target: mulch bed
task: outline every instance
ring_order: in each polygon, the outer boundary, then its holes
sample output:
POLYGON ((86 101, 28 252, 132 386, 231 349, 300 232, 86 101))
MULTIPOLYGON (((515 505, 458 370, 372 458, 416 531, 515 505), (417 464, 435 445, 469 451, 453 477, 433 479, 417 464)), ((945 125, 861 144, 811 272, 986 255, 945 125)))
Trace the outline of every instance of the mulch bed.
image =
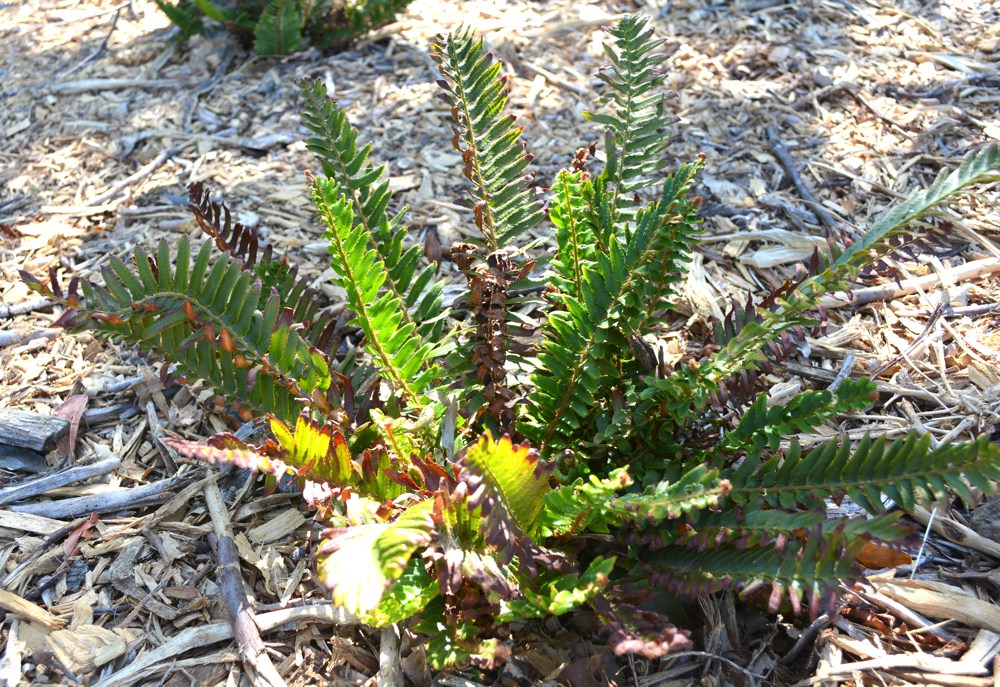
MULTIPOLYGON (((896 200, 924 187, 971 149, 1000 137, 1000 8, 991 3, 862 0, 596 3, 416 0, 400 21, 333 55, 310 51, 283 58, 253 56, 223 34, 175 46, 166 17, 150 1, 30 1, 0 6, 0 425, 17 411, 64 418, 43 447, 8 447, 0 458, 0 683, 113 685, 368 684, 441 684, 685 685, 690 684, 995 684, 1000 625, 995 508, 990 504, 971 513, 942 505, 921 515, 928 534, 905 552, 876 552, 868 580, 844 591, 841 612, 815 620, 769 615, 726 594, 692 605, 687 616, 699 650, 651 662, 611 658, 585 617, 557 618, 516 633, 513 659, 495 676, 430 675, 412 638, 359 626, 329 604, 313 579, 310 550, 319 527, 294 494, 264 496, 255 478, 176 460, 162 439, 207 437, 231 422, 203 387, 164 386, 158 365, 125 346, 51 328, 58 314, 28 291, 17 271, 97 274, 113 255, 199 232, 186 206, 185 185, 201 180, 334 299, 320 226, 309 208, 304 172, 318 167, 301 142, 296 80, 322 78, 388 167, 396 198, 411 207, 407 226, 432 254, 475 231, 462 199, 460 156, 449 147, 448 108, 434 96, 436 72, 426 53, 433 35, 464 25, 476 27, 513 76, 510 104, 520 119, 543 185, 597 136, 580 112, 595 107, 604 26, 637 8, 654 18, 664 43, 672 109, 681 119, 672 153, 678 163, 708 155, 698 191, 705 199, 706 235, 678 301, 682 317, 665 337, 666 352, 681 357, 690 332, 701 338, 732 297, 775 287, 833 229, 862 229, 896 200), (246 590, 264 642, 257 660, 241 654, 225 603, 233 588, 246 590)), ((853 297, 830 298, 828 328, 768 379, 776 400, 849 372, 874 376, 883 392, 878 407, 799 439, 808 446, 834 435, 895 437, 915 427, 938 443, 997 431, 1000 408, 998 190, 964 198, 935 221, 944 238, 897 269, 899 278, 858 285, 853 297)))

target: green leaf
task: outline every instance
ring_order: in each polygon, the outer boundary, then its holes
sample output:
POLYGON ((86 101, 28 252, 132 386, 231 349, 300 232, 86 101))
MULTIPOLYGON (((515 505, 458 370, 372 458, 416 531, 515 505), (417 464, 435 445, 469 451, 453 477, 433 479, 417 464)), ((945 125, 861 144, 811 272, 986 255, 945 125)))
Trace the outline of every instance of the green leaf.
POLYGON ((273 0, 261 14, 254 31, 255 40, 254 45, 255 49, 262 54, 283 55, 296 51, 301 47, 303 23, 297 0, 273 0))
POLYGON ((320 545, 317 561, 318 580, 329 589, 334 603, 359 616, 371 615, 375 618, 389 588, 403 575, 414 552, 430 543, 435 530, 430 514, 432 501, 425 501, 407 509, 395 522, 388 524, 359 525, 343 529, 332 529, 324 532, 324 542, 320 545))

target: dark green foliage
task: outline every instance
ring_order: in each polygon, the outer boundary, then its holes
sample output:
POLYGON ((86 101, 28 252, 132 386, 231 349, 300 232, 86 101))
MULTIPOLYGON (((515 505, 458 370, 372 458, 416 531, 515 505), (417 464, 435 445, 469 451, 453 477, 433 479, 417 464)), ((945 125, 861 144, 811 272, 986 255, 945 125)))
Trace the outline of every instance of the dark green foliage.
POLYGON ((665 174, 671 119, 664 113, 657 45, 645 20, 629 17, 612 29, 605 113, 588 116, 605 131, 607 164, 596 175, 585 170, 597 150, 584 150, 553 180, 549 216, 556 250, 547 271, 538 270, 524 243, 526 232, 539 230, 542 214, 530 187, 520 129, 504 111, 507 87, 501 68, 468 31, 439 39, 434 49, 453 119, 453 143, 463 156, 480 243, 456 244, 449 253, 469 286, 455 313, 444 313, 436 271, 409 240, 381 167, 319 82, 303 83, 304 119, 324 176, 311 179, 312 199, 327 233, 335 283, 345 291, 351 343, 345 356, 330 346, 345 328, 325 325, 319 304, 294 272, 198 187, 191 192, 195 217, 211 239, 192 261, 186 239, 173 252, 164 243, 154 259, 137 250, 132 266, 113 258, 101 285, 73 279, 66 291, 26 279, 70 307, 62 321, 91 327, 161 354, 187 375, 272 416, 272 440, 251 447, 225 434, 205 444, 171 442, 181 454, 297 478, 328 528, 318 551, 318 576, 336 601, 371 624, 413 621, 434 666, 495 666, 509 655, 505 623, 591 606, 616 651, 658 657, 691 641, 663 615, 632 603, 637 596, 707 593, 729 587, 766 594, 773 611, 785 603, 817 613, 843 581, 855 576, 860 549, 871 541, 902 542, 907 534, 894 507, 911 513, 919 502, 993 492, 1000 475, 1000 448, 986 439, 934 448, 914 431, 897 440, 835 438, 806 451, 795 436, 869 407, 876 387, 870 379, 844 379, 836 389, 807 389, 779 404, 760 392, 757 375, 791 352, 791 343, 814 319, 820 298, 893 249, 899 231, 969 185, 998 180, 1000 148, 988 145, 889 213, 853 243, 834 241, 798 275, 757 302, 735 303, 702 357, 669 370, 655 352, 699 234, 698 199, 691 195, 703 158, 665 174), (512 307, 525 283, 546 283, 545 299, 532 303, 531 317, 541 323, 537 351, 516 338, 512 307), (826 501, 848 498, 870 511, 871 519, 828 517, 826 501))
POLYGON ((365 33, 374 30, 394 21, 412 0, 182 0, 175 5, 168 0, 153 0, 180 29, 179 39, 185 43, 191 36, 207 32, 206 19, 223 25, 248 42, 252 42, 254 49, 261 54, 285 55, 302 49, 308 45, 326 49, 340 48, 365 33))

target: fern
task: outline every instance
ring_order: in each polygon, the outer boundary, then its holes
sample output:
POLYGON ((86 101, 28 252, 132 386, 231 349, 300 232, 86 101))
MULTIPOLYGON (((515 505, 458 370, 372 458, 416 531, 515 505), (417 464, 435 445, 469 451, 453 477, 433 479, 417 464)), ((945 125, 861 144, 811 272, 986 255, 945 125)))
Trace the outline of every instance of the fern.
POLYGON ((284 55, 298 50, 302 42, 303 21, 298 3, 294 0, 274 0, 265 9, 255 27, 254 32, 255 39, 254 48, 259 52, 265 54, 284 55))
POLYGON ((773 457, 762 464, 749 460, 731 473, 733 487, 730 495, 738 504, 761 499, 770 505, 790 508, 798 506, 818 507, 822 498, 848 496, 871 513, 883 513, 882 493, 889 497, 905 510, 912 512, 917 498, 946 499, 950 488, 968 502, 974 501, 966 481, 991 494, 1000 473, 1000 448, 984 437, 974 442, 942 446, 931 450, 928 437, 910 433, 906 438, 888 442, 883 438, 864 438, 853 451, 850 444, 834 439, 805 454, 794 440, 786 455, 773 457))
POLYGON ((371 150, 371 144, 359 148, 357 144, 358 131, 350 124, 345 114, 327 95, 325 87, 321 82, 304 80, 301 84, 301 95, 304 102, 303 119, 313 136, 306 140, 306 147, 320 158, 324 174, 339 184, 351 202, 356 223, 365 229, 370 244, 388 267, 386 289, 407 306, 403 313, 404 323, 415 322, 422 336, 433 341, 441 339, 444 326, 442 299, 443 284, 434 279, 435 265, 421 267, 422 255, 419 246, 403 247, 408 232, 402 224, 404 210, 391 217, 387 214, 392 200, 384 165, 376 167, 368 160, 371 150))
POLYGON ((514 115, 502 115, 507 99, 506 77, 499 77, 502 65, 484 50, 482 40, 476 40, 469 31, 439 38, 432 48, 431 56, 437 63, 444 79, 440 83, 454 120, 452 145, 462 154, 465 175, 470 180, 475 224, 483 235, 488 253, 506 246, 539 223, 542 217, 541 207, 532 197, 527 187, 525 173, 531 158, 518 144, 522 128, 514 126, 514 115))
POLYGON ((366 338, 366 347, 384 376, 403 396, 406 403, 416 406, 422 405, 421 396, 437 373, 435 368, 427 365, 432 349, 430 344, 422 343, 412 322, 403 324, 405 311, 399 298, 393 293, 377 295, 389 272, 375 250, 369 248, 368 233, 364 226, 355 225, 352 209, 339 184, 327 177, 313 181, 313 198, 322 219, 328 228, 325 236, 329 239, 333 266, 338 275, 337 283, 347 291, 348 304, 355 316, 354 324, 362 329, 366 338))
MULTIPOLYGON (((329 244, 334 282, 346 295, 342 317, 326 323, 319 301, 291 267, 200 186, 190 188, 194 216, 210 240, 193 257, 189 240, 108 263, 101 284, 74 277, 66 287, 24 278, 68 307, 60 322, 130 341, 167 358, 179 370, 270 416, 270 437, 255 447, 225 433, 205 442, 168 441, 182 455, 264 472, 270 484, 291 476, 324 523, 317 576, 338 602, 370 624, 406 623, 425 636, 429 664, 497 667, 512 651, 506 624, 589 606, 603 625, 612 650, 654 658, 692 641, 653 607, 666 607, 665 590, 694 595, 734 586, 750 599, 763 590, 773 611, 785 603, 816 612, 857 570, 855 560, 870 541, 902 542, 909 533, 889 504, 911 512, 919 501, 994 492, 1000 475, 1000 450, 986 439, 931 449, 928 437, 847 441, 839 437, 805 452, 793 436, 870 405, 874 388, 870 380, 844 380, 836 390, 804 390, 785 403, 770 404, 755 383, 811 324, 818 299, 899 248, 902 228, 969 186, 998 179, 1000 148, 988 146, 878 221, 853 243, 831 241, 803 270, 759 302, 734 302, 705 358, 668 370, 651 345, 660 336, 699 235, 698 200, 692 192, 703 158, 665 174, 670 125, 660 88, 658 44, 644 19, 625 18, 613 29, 605 113, 589 116, 605 133, 607 165, 594 177, 586 169, 598 150, 584 149, 554 178, 549 215, 556 246, 547 283, 539 280, 525 235, 538 232, 543 213, 532 192, 520 129, 505 112, 507 89, 501 66, 467 30, 438 40, 434 50, 453 117, 453 143, 462 155, 481 243, 454 245, 449 253, 468 283, 453 313, 442 309, 442 285, 410 241, 385 177, 343 112, 314 81, 301 84, 309 147, 320 159, 324 177, 309 176, 312 198, 329 244), (536 356, 520 339, 515 314, 527 285, 545 289, 545 298, 530 304, 542 344, 536 356), (829 517, 826 501, 850 498, 872 513, 870 518, 829 517), (728 401, 735 414, 715 413, 728 401)), ((269 8, 268 48, 284 49, 333 5, 280 2, 269 8)), ((363 10, 373 17, 400 4, 373 0, 363 10)), ((261 28, 249 16, 226 15, 238 26, 261 28)), ((210 17, 224 10, 197 0, 210 17)), ((353 23, 346 9, 333 23, 353 23)))
POLYGON ((177 4, 172 4, 167 0, 156 0, 157 4, 181 30, 180 41, 185 42, 193 35, 205 33, 206 27, 203 18, 207 18, 225 26, 238 35, 252 38, 254 49, 263 54, 283 55, 303 49, 308 44, 327 49, 340 48, 365 33, 379 28, 393 21, 412 0, 242 0, 218 4, 210 0, 183 0, 177 4))
MULTIPOLYGON (((133 269, 113 255, 109 267, 103 268, 104 286, 85 280, 81 282, 84 299, 75 309, 82 323, 89 323, 97 332, 138 343, 141 347, 170 355, 182 375, 205 380, 223 395, 286 420, 298 416, 303 400, 315 392, 325 393, 331 382, 327 360, 295 331, 289 317, 283 315, 281 299, 274 293, 264 299, 263 310, 257 308, 261 301, 261 285, 243 264, 228 258, 217 259, 209 270, 213 255, 211 243, 204 244, 192 263, 190 242, 184 236, 178 243, 175 269, 171 268, 172 256, 166 242, 161 242, 156 259, 136 248, 133 269)), ((36 288, 52 294, 32 278, 36 288)))
POLYGON ((600 246, 606 247, 620 220, 630 220, 631 213, 623 213, 619 203, 623 196, 636 193, 655 185, 667 162, 665 153, 671 137, 667 127, 674 121, 664 116, 664 94, 657 90, 664 80, 657 67, 666 57, 656 51, 664 41, 652 38, 653 31, 645 18, 634 16, 625 18, 611 29, 617 51, 605 44, 605 51, 612 64, 598 75, 611 89, 601 102, 613 105, 610 114, 584 112, 586 118, 606 128, 607 166, 595 181, 595 186, 603 191, 610 186, 610 194, 598 200, 600 246))

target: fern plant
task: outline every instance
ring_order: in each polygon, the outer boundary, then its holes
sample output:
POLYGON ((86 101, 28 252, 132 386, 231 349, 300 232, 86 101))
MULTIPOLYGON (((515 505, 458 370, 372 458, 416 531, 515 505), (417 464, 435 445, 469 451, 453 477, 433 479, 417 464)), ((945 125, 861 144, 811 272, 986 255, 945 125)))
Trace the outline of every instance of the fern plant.
POLYGON ((412 0, 266 0, 179 0, 175 3, 170 0, 153 0, 178 28, 180 40, 186 42, 191 36, 204 33, 209 29, 206 20, 223 25, 239 37, 252 44, 255 50, 263 54, 282 55, 297 51, 311 45, 323 49, 339 49, 359 36, 393 22, 412 0))
POLYGON ((857 575, 856 555, 867 541, 897 541, 907 534, 898 517, 921 501, 993 492, 1000 473, 1000 449, 985 439, 935 448, 914 432, 898 440, 864 439, 855 446, 837 438, 806 452, 793 435, 871 405, 875 384, 866 378, 844 380, 836 390, 805 390, 785 403, 769 404, 755 380, 814 319, 820 298, 892 252, 906 226, 968 187, 1000 179, 1000 148, 988 145, 883 216, 855 241, 834 241, 799 275, 756 304, 735 305, 703 359, 668 370, 652 352, 699 234, 698 199, 690 193, 704 159, 664 171, 673 120, 665 114, 658 44, 644 18, 628 16, 611 29, 604 111, 587 115, 604 133, 606 163, 596 173, 595 149, 582 150, 552 183, 546 213, 533 193, 520 129, 505 111, 508 87, 499 64, 469 31, 439 38, 432 51, 453 118, 453 144, 462 156, 477 241, 455 245, 448 254, 468 282, 464 309, 443 311, 438 273, 407 240, 404 209, 397 212, 382 166, 374 166, 356 131, 317 81, 302 83, 303 118, 323 175, 309 177, 313 202, 326 233, 336 282, 345 291, 347 317, 325 323, 321 307, 291 269, 201 187, 191 187, 192 210, 209 241, 197 250, 187 241, 111 261, 100 284, 75 277, 65 289, 25 276, 29 283, 68 306, 62 321, 131 342, 163 356, 180 376, 209 383, 230 401, 270 418, 272 438, 257 447, 225 434, 203 442, 171 441, 181 455, 296 478, 326 529, 318 552, 317 573, 335 601, 372 625, 412 621, 434 665, 496 665, 510 653, 503 627, 513 621, 592 607, 616 652, 659 656, 691 640, 642 599, 665 593, 702 594, 726 587, 770 587, 772 609, 787 599, 796 610, 827 604, 839 582, 857 575), (510 307, 540 283, 546 297, 533 303, 542 326, 531 339, 517 337, 510 307), (870 513, 868 519, 827 518, 826 500, 848 497, 870 513), (528 235, 550 226, 554 255, 533 255, 528 235))

